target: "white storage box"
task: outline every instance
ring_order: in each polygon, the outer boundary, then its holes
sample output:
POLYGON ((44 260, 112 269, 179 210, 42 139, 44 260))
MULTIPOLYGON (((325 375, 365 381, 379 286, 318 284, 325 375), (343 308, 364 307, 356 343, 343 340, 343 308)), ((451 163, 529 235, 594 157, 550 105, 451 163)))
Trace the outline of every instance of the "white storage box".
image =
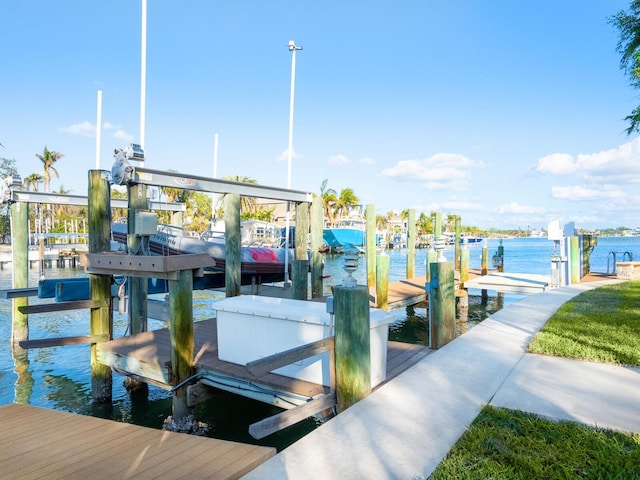
MULTIPOLYGON (((223 299, 211 305, 217 312, 218 355, 220 360, 245 365, 249 362, 319 340, 331 336, 331 319, 324 303, 246 295, 223 299)), ((378 309, 370 309, 371 383, 373 387, 385 380, 388 333, 388 324, 395 320, 393 315, 378 309)), ((329 386, 329 365, 328 352, 278 369, 274 373, 329 386)))

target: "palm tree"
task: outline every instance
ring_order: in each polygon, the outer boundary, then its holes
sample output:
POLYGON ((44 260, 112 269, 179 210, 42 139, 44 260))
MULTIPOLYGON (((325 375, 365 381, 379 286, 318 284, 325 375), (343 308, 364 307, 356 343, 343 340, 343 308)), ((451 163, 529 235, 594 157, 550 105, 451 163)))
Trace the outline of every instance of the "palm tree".
MULTIPOLYGON (((240 201, 240 210, 241 216, 244 214, 251 214, 257 212, 257 202, 255 197, 241 196, 240 201)), ((221 178, 224 180, 231 181, 240 183, 257 184, 256 180, 249 177, 235 175, 233 176, 226 176, 221 178)), ((223 194, 218 197, 216 209, 218 212, 224 207, 224 200, 227 194, 223 194)))
POLYGON ((359 205, 359 200, 351 188, 346 188, 341 190, 336 206, 337 211, 340 212, 341 216, 348 216, 355 206, 359 205))
POLYGON ((57 160, 64 156, 64 154, 49 150, 45 145, 44 149, 43 154, 35 154, 43 163, 43 172, 42 177, 44 181, 44 189, 46 193, 50 193, 50 187, 51 171, 56 174, 56 178, 59 178, 59 173, 53 166, 57 160))
POLYGON ((332 189, 326 189, 327 183, 327 179, 324 179, 321 185, 320 192, 323 203, 323 207, 324 215, 327 219, 329 223, 333 223, 335 219, 336 210, 336 206, 338 203, 338 199, 336 191, 332 189))
POLYGON ((27 190, 31 190, 38 193, 38 186, 41 181, 43 181, 43 176, 37 173, 33 173, 23 179, 23 185, 27 190))

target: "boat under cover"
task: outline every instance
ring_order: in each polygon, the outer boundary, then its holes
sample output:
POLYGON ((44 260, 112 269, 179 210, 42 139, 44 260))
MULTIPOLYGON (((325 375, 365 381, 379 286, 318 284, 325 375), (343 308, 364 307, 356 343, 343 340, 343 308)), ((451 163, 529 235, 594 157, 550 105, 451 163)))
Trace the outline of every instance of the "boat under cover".
MULTIPOLYGON (((160 225, 155 235, 149 237, 148 247, 148 254, 154 255, 207 254, 213 258, 216 265, 206 269, 206 276, 212 275, 206 283, 212 288, 223 287, 225 282, 226 250, 224 237, 211 237, 207 240, 182 234, 183 230, 178 227, 160 225)), ((284 280, 284 266, 287 249, 281 248, 250 246, 241 246, 241 284, 246 285, 254 283, 264 283, 279 282, 284 280)), ((128 225, 123 223, 113 223, 112 228, 112 236, 114 241, 127 245, 128 225)), ((295 256, 294 249, 289 249, 289 271, 295 256)))

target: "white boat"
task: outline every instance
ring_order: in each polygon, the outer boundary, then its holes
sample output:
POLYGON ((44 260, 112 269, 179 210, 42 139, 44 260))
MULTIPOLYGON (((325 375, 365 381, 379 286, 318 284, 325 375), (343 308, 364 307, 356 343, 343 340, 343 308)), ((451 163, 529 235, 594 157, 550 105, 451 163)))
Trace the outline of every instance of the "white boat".
MULTIPOLYGON (((148 253, 154 255, 176 255, 194 253, 207 253, 215 260, 216 266, 207 269, 209 273, 218 275, 207 275, 208 287, 213 288, 224 286, 224 276, 226 261, 226 252, 224 235, 219 232, 209 232, 209 236, 194 237, 185 233, 184 229, 168 225, 159 225, 156 234, 149 237, 148 245, 144 248, 148 249, 148 253)), ((253 282, 262 283, 278 282, 284 280, 284 271, 285 255, 289 255, 288 264, 290 268, 296 252, 292 249, 257 246, 241 246, 241 281, 244 286, 253 282)), ((112 236, 114 241, 127 245, 128 225, 121 223, 113 223, 112 228, 112 236)))

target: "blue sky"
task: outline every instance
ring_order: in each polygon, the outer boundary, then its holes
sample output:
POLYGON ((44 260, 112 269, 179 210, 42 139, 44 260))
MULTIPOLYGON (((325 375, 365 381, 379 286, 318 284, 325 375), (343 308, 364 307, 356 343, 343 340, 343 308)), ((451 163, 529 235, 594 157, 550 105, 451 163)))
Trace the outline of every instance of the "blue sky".
MULTIPOLYGON (((351 187, 363 204, 374 204, 379 214, 411 208, 462 215, 462 224, 491 228, 545 228, 552 219, 582 228, 639 226, 640 138, 626 135, 624 118, 640 101, 619 68, 618 33, 606 20, 616 11, 628 8, 628 0, 543 0, 533 3, 509 0, 272 2, 256 1, 148 0, 145 167, 209 176, 213 175, 214 135, 219 134, 218 176, 244 175, 266 185, 286 187, 291 66, 290 39, 305 48, 296 55, 292 188, 318 193, 324 178, 335 191, 351 187)), ((56 165, 61 179, 52 179, 52 189, 63 188, 86 195, 87 171, 95 167, 95 131, 98 89, 103 92, 102 168, 111 169, 114 149, 139 141, 141 0, 33 1, 4 0, 0 9, 0 133, 0 156, 15 160, 22 177, 42 170, 36 155, 46 146, 65 155, 56 165)))

